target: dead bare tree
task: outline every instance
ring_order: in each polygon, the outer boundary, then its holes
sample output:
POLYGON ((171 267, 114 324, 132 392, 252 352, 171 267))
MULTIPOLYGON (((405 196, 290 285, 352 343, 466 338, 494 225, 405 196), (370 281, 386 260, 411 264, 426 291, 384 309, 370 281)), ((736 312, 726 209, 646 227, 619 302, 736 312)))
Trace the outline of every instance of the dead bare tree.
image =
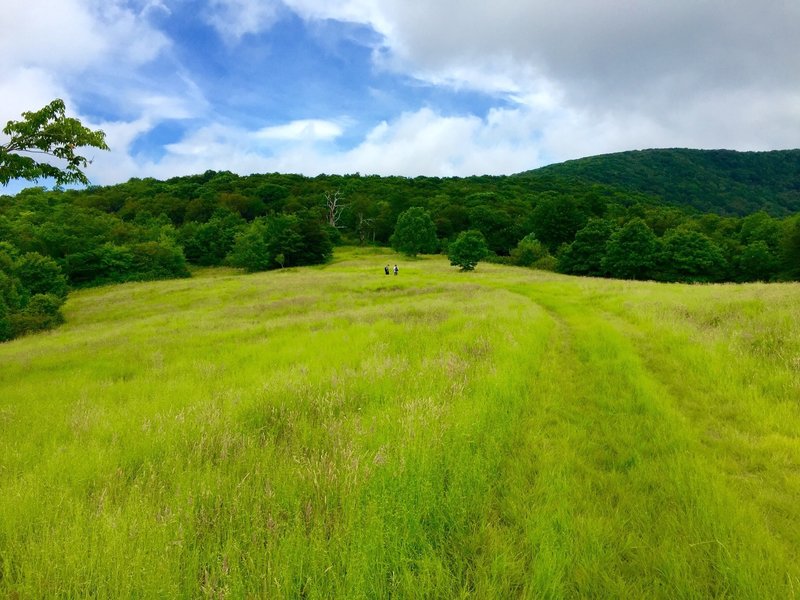
POLYGON ((363 212, 359 212, 357 215, 357 225, 356 227, 359 238, 360 245, 364 244, 370 232, 372 233, 372 241, 374 241, 375 234, 373 225, 375 220, 372 218, 366 218, 363 212))
POLYGON ((346 209, 348 205, 343 203, 340 195, 340 191, 337 190, 335 193, 325 192, 325 199, 326 201, 328 224, 335 228, 340 228, 339 222, 342 212, 346 209))

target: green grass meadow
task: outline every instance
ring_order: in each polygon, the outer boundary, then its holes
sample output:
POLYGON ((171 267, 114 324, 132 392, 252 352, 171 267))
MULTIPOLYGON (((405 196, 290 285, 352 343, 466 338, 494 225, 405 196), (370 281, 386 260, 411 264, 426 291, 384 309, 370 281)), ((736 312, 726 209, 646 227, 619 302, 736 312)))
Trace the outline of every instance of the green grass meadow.
POLYGON ((0 598, 263 598, 800 598, 800 284, 674 285, 580 278, 481 263, 474 273, 460 273, 439 256, 409 260, 382 250, 338 249, 335 261, 325 266, 246 275, 223 269, 200 271, 192 279, 118 285, 72 293, 65 307, 67 323, 57 330, 0 344, 0 598), (399 263, 400 276, 384 276, 383 265, 399 263))

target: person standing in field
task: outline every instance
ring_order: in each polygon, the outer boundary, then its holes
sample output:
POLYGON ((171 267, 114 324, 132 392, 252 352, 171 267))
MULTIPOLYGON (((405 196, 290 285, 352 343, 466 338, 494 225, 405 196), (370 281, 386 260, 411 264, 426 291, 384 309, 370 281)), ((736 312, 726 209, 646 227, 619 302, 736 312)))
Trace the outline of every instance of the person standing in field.
POLYGON ((389 265, 387 264, 384 268, 385 271, 385 275, 389 275, 390 271, 389 269, 389 265))
POLYGON ((393 272, 394 270, 394 275, 398 275, 399 270, 397 265, 395 263, 394 267, 393 272))

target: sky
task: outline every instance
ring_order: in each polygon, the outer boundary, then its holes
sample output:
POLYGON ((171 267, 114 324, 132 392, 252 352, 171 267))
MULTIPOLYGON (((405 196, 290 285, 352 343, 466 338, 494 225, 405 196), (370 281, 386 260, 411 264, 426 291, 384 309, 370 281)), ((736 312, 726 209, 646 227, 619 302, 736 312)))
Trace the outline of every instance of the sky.
MULTIPOLYGON (((565 160, 604 153, 645 148, 674 147, 768 150, 800 147, 800 0, 349 0, 4 0, 0 18, 0 124, 62 97, 69 115, 106 132, 110 153, 89 148, 87 175, 93 184, 108 185, 139 177, 164 178, 227 169, 243 175, 257 172, 453 176, 510 174, 565 160)), ((0 193, 11 193, 30 184, 13 182, 0 193)))

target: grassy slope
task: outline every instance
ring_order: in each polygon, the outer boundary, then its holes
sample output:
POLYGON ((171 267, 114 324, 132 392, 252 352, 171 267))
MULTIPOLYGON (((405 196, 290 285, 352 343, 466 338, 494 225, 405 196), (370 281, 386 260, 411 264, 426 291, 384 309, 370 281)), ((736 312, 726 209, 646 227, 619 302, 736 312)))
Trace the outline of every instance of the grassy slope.
POLYGON ((382 275, 382 266, 399 258, 369 251, 339 251, 336 263, 325 267, 247 276, 211 270, 191 280, 116 286, 75 293, 66 305, 68 324, 57 331, 0 345, 0 596, 112 596, 411 597, 791 597, 800 591, 800 285, 687 286, 580 279, 484 264, 473 274, 459 274, 438 257, 402 263, 400 277, 382 275))

